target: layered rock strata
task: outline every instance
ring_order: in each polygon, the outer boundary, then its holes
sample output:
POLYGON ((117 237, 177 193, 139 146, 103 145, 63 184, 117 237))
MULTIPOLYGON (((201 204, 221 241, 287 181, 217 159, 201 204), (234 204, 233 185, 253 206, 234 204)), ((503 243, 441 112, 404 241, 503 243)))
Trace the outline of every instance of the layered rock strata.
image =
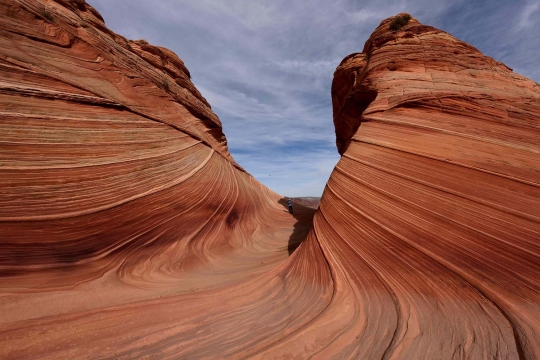
POLYGON ((82 0, 0 0, 0 203, 0 358, 278 358, 443 359, 452 358, 539 359, 540 295, 540 149, 537 143, 540 125, 539 86, 448 34, 412 20, 396 31, 390 29, 393 18, 382 21, 361 52, 347 57, 336 70, 332 91, 338 151, 343 155, 329 181, 310 230, 313 211, 295 203, 295 217, 288 214, 285 201, 244 172, 229 155, 219 119, 193 85, 186 67, 174 53, 141 41, 129 41, 107 29, 100 15, 82 0))
POLYGON ((339 337, 351 339, 345 354, 362 358, 431 359, 465 358, 540 359, 540 101, 540 86, 449 34, 412 19, 396 32, 389 29, 393 19, 386 19, 374 32, 364 46, 363 52, 350 55, 335 70, 332 93, 337 145, 342 157, 329 180, 314 222, 314 233, 327 255, 337 288, 342 288, 352 306, 338 317, 348 326, 339 337))
POLYGON ((262 326, 259 337, 269 337, 259 345, 270 345, 278 335, 285 319, 294 317, 287 304, 293 293, 306 298, 293 321, 302 325, 319 312, 320 300, 309 301, 312 292, 330 293, 329 277, 324 267, 308 282, 275 288, 289 278, 306 274, 307 259, 322 257, 315 242, 299 262, 287 266, 283 263, 309 232, 314 210, 297 207, 293 218, 280 196, 263 186, 238 166, 229 154, 219 119, 191 82, 189 71, 173 52, 141 41, 129 41, 106 28, 100 15, 84 1, 26 1, 0 1, 0 272, 0 358, 134 358, 146 356, 200 357, 204 354, 234 354, 258 337, 248 328, 238 343, 225 345, 218 335, 220 326, 233 330, 261 320, 254 313, 276 318, 262 326), (208 335, 200 335, 199 326, 206 326, 208 335))

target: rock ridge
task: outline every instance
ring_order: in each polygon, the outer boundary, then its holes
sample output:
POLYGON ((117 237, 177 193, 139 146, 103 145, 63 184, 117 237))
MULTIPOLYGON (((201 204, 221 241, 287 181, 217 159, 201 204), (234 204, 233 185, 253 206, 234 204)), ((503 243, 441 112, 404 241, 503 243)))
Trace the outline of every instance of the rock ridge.
MULTIPOLYGON (((207 144, 238 167, 227 150, 226 139, 222 132, 220 120, 212 111, 208 103, 191 82, 189 72, 178 56, 168 49, 151 45, 144 41, 130 41, 106 28, 103 19, 86 1, 63 1, 4 1, 1 5, 3 14, 25 21, 24 25, 6 20, 3 30, 11 36, 26 36, 30 39, 77 51, 88 51, 85 58, 75 59, 72 65, 74 71, 95 71, 99 66, 104 74, 116 67, 121 68, 124 72, 123 76, 124 84, 117 83, 113 86, 103 78, 93 83, 79 81, 80 74, 73 72, 67 67, 60 71, 46 62, 40 63, 36 69, 30 61, 22 66, 31 71, 37 71, 117 103, 152 119, 174 127, 207 144), (143 100, 135 91, 142 86, 154 86, 164 92, 160 100, 165 108, 171 108, 158 114, 145 108, 143 100), (176 109, 178 105, 190 113, 195 126, 177 120, 176 109), (95 65, 86 69, 82 65, 95 65), (131 106, 138 101, 136 106, 131 106)), ((17 66, 18 52, 14 50, 3 54, 3 62, 17 66)))

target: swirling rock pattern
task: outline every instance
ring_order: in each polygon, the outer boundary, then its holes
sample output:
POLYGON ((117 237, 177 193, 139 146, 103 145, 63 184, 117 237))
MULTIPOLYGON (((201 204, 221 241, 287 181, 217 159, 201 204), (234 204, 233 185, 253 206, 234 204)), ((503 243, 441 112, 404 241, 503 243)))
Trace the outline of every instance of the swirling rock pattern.
MULTIPOLYGON (((260 184, 238 166, 229 154, 219 119, 195 87, 183 62, 169 50, 149 45, 145 40, 129 41, 107 29, 100 15, 84 1, 0 1, 0 336, 0 358, 28 358, 141 357, 145 354, 176 357, 238 352, 258 337, 244 317, 252 317, 254 325, 266 316, 270 318, 261 327, 259 338, 275 332, 262 347, 280 335, 280 324, 306 322, 315 315, 321 301, 300 301, 295 310, 299 321, 286 303, 294 293, 300 299, 311 296, 306 287, 325 293, 331 291, 324 266, 311 280, 289 281, 295 288, 286 290, 287 278, 307 273, 307 259, 287 266, 282 264, 310 229, 314 210, 296 207, 295 217, 289 215, 281 197, 260 184), (228 344, 217 336, 221 327, 238 332, 239 342, 228 344), (242 339, 239 329, 247 326, 242 339), (252 307, 255 298, 261 306, 252 307)), ((322 255, 314 243, 313 260, 322 255)))
POLYGON ((540 209, 539 86, 447 34, 413 20, 397 31, 389 30, 390 19, 384 20, 365 45, 364 53, 348 56, 336 70, 332 91, 338 150, 343 155, 327 185, 317 213, 296 203, 294 217, 288 214, 284 200, 249 176, 230 156, 218 117, 192 84, 188 70, 174 53, 141 41, 129 41, 107 29, 100 15, 83 0, 0 0, 0 301, 0 358, 256 358, 531 359, 540 358, 540 242, 540 209))
POLYGON ((390 30, 391 19, 386 19, 365 43, 364 51, 345 58, 335 71, 332 92, 337 145, 342 157, 328 183, 314 222, 315 233, 327 257, 336 257, 330 264, 336 285, 349 290, 352 306, 341 318, 350 326, 345 334, 359 337, 343 355, 363 358, 430 359, 462 358, 467 359, 540 359, 540 168, 540 86, 444 32, 421 24, 414 19, 397 31, 390 30))

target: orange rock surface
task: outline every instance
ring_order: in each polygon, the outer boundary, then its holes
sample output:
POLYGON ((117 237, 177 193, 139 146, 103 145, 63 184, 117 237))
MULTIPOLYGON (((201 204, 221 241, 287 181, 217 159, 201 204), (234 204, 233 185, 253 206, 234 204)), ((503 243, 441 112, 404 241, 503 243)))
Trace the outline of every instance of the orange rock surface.
POLYGON ((448 358, 529 359, 540 358, 540 146, 540 87, 445 33, 412 20, 397 32, 389 30, 390 19, 383 21, 366 44, 363 54, 348 56, 336 70, 332 91, 338 150, 343 156, 332 174, 312 224, 314 210, 295 204, 295 216, 288 215, 285 200, 249 176, 230 156, 218 117, 193 85, 186 67, 174 53, 141 41, 129 41, 107 29, 100 15, 82 0, 0 0, 0 358, 277 358, 444 359, 448 358))
POLYGON ((336 69, 332 89, 337 145, 342 157, 329 180, 314 222, 314 231, 333 270, 334 287, 341 288, 352 305, 338 317, 348 326, 341 338, 348 336, 355 347, 346 353, 363 358, 428 359, 540 359, 540 129, 540 86, 448 34, 412 19, 398 31, 389 30, 392 19, 386 19, 366 42, 363 53, 348 55, 336 69))

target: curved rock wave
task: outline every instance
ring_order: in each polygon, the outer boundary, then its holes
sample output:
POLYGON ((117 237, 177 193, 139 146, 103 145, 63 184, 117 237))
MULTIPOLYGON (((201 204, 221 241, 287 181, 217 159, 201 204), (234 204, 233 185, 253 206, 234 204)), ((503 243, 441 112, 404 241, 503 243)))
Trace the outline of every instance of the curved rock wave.
POLYGON ((369 278, 368 284, 347 282, 349 287, 358 293, 356 304, 369 304, 374 292, 381 298, 376 306, 384 316, 358 327, 359 349, 370 349, 359 358, 519 358, 534 359, 540 357, 540 241, 540 158, 538 142, 540 121, 540 86, 448 34, 412 19, 398 31, 389 30, 393 18, 383 21, 366 43, 364 51, 347 57, 336 69, 332 90, 338 149, 343 156, 329 180, 315 222, 314 230, 325 252, 335 253, 338 246, 348 255, 329 266, 346 271, 344 281, 359 275, 369 278), (382 327, 388 331, 376 337, 377 343, 364 334, 374 333, 382 327), (345 270, 344 263, 357 265, 353 270, 345 270))
POLYGON ((367 42, 363 52, 346 57, 336 70, 332 90, 337 146, 342 156, 327 185, 317 212, 295 202, 295 216, 289 214, 284 200, 245 172, 230 156, 218 118, 190 80, 189 71, 174 53, 141 40, 129 41, 107 29, 100 15, 82 0, 30 1, 0 1, 0 235, 0 355, 4 358, 245 358, 455 358, 534 359, 540 357, 540 150, 537 140, 540 127, 540 86, 448 34, 412 20, 396 31, 389 28, 394 18, 383 21, 367 42))

